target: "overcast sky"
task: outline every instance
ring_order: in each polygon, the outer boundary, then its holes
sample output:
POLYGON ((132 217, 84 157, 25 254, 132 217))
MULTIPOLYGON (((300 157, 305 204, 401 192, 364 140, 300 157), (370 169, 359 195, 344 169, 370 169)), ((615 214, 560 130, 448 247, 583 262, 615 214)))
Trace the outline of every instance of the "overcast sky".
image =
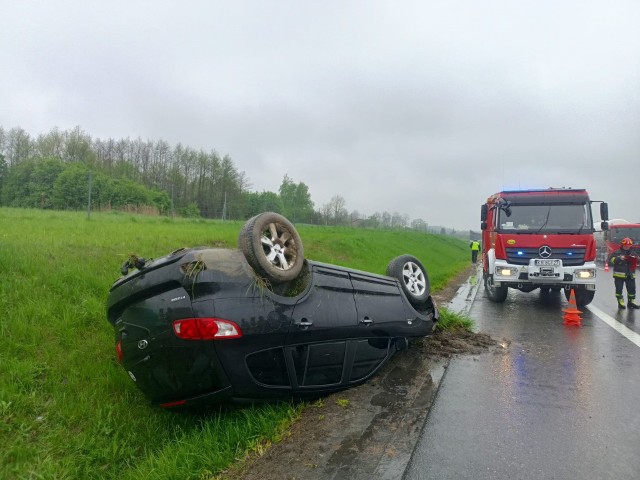
POLYGON ((428 224, 478 230, 480 206, 490 194, 503 189, 561 187, 587 188, 595 200, 608 200, 610 216, 640 222, 640 1, 540 0, 283 1, 253 0, 212 1, 114 0, 106 2, 0 0, 0 125, 7 130, 19 126, 32 135, 80 127, 93 138, 161 140, 231 156, 239 170, 246 172, 254 191, 277 191, 284 175, 308 186, 317 210, 335 195, 345 197, 347 210, 368 214, 389 211, 424 219, 428 224))

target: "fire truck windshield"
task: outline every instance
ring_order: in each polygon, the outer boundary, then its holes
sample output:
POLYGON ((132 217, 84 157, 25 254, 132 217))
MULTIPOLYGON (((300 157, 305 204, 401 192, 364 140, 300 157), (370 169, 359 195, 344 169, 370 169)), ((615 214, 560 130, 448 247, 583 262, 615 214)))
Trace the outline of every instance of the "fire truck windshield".
POLYGON ((498 218, 498 230, 503 232, 520 233, 593 233, 593 226, 589 204, 550 204, 540 205, 511 203, 509 213, 501 209, 498 218))
POLYGON ((619 244, 623 238, 627 237, 632 239, 635 244, 640 243, 640 228, 620 227, 616 226, 615 228, 611 228, 611 240, 615 243, 619 244))

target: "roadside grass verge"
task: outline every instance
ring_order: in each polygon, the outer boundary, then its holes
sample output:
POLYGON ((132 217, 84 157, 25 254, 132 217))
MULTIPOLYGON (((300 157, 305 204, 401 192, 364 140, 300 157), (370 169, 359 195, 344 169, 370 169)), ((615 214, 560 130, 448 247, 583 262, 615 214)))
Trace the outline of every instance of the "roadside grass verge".
MULTIPOLYGON (((174 413, 151 407, 115 360, 113 330, 106 319, 105 305, 109 288, 119 275, 121 264, 131 255, 156 258, 183 246, 235 247, 242 222, 179 219, 111 213, 93 213, 90 220, 82 212, 58 212, 0 208, 0 431, 0 478, 113 479, 199 479, 214 475, 265 442, 278 441, 304 406, 286 402, 243 407, 223 406, 195 412, 174 413)), ((417 233, 300 226, 306 258, 384 274, 388 262, 396 256, 407 252, 419 258, 428 270, 433 291, 469 265, 467 243, 443 236, 417 233)))
POLYGON ((474 324, 473 320, 468 316, 453 312, 444 308, 439 309, 440 318, 436 326, 436 330, 453 330, 461 328, 469 331, 473 330, 474 324))

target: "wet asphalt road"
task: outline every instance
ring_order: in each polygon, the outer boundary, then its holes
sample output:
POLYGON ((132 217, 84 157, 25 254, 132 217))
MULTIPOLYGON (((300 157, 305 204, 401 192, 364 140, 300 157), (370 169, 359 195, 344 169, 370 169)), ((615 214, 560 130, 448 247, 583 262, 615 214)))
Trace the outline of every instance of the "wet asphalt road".
POLYGON ((599 270, 597 292, 593 303, 583 310, 581 327, 563 326, 563 309, 569 307, 563 293, 542 295, 537 291, 526 294, 511 289, 504 304, 493 304, 486 298, 482 286, 469 304, 469 314, 479 330, 488 333, 503 345, 492 352, 477 356, 463 356, 452 360, 442 380, 436 397, 403 478, 408 479, 617 479, 640 479, 640 346, 640 310, 617 312, 611 273, 599 270))

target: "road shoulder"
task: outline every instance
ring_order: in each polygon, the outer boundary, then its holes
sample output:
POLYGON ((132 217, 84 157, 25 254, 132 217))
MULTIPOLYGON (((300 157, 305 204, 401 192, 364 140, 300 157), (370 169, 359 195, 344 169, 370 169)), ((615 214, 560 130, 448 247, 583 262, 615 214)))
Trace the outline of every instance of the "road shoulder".
MULTIPOLYGON (((399 352, 368 382, 360 386, 330 395, 306 407, 283 441, 270 446, 260 455, 254 453, 217 478, 232 480, 357 479, 396 479, 401 477, 409 461, 450 358, 455 355, 469 353, 482 353, 496 342, 486 335, 463 331, 459 332, 441 332, 411 344, 407 351, 399 352)), ((468 285, 477 270, 475 265, 460 274, 444 289, 434 296, 439 305, 448 305, 457 296, 469 297, 468 285)))

